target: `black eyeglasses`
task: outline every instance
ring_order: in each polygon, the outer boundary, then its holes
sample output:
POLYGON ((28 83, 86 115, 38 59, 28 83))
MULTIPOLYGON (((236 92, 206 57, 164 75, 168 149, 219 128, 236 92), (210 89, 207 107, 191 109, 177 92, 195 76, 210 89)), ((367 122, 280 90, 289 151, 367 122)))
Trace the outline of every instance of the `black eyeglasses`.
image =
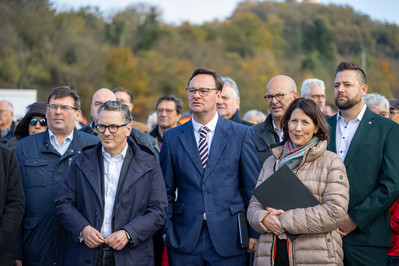
POLYGON ((201 88, 197 89, 193 88, 186 88, 187 94, 190 96, 194 96, 198 90, 199 95, 202 97, 204 97, 208 95, 210 90, 219 90, 216 88, 201 88))
POLYGON ((35 126, 37 123, 38 122, 39 122, 41 126, 46 126, 47 124, 46 119, 44 118, 39 120, 39 119, 34 118, 30 120, 29 125, 31 125, 35 126))
POLYGON ((62 111, 75 110, 79 110, 76 108, 71 106, 65 105, 48 104, 47 107, 48 108, 54 111, 58 110, 59 107, 61 110, 62 111))
POLYGON ((126 124, 118 125, 112 124, 107 126, 102 124, 99 124, 95 125, 96 128, 99 133, 104 133, 108 127, 108 130, 112 133, 116 133, 120 127, 122 127, 127 125, 130 123, 124 123, 126 124))
POLYGON ((295 92, 293 91, 286 93, 278 93, 274 95, 267 95, 263 97, 269 102, 272 102, 274 97, 275 99, 276 97, 276 100, 280 102, 282 99, 283 101, 284 96, 295 92))

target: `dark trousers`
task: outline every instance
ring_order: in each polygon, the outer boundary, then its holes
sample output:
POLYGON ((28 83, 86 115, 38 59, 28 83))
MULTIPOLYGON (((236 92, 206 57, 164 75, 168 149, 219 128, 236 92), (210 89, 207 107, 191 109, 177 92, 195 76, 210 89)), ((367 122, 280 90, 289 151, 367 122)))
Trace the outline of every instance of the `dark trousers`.
POLYGON ((399 266, 399 256, 388 256, 388 266, 399 266))
POLYGON ((244 254, 232 257, 223 257, 218 254, 214 248, 212 242, 210 238, 209 232, 206 226, 204 226, 201 232, 199 240, 195 248, 192 252, 188 254, 175 251, 170 248, 167 248, 169 264, 169 266, 202 266, 206 265, 215 266, 246 266, 246 254, 244 254))
POLYGON ((101 244, 98 248, 96 266, 115 266, 114 251, 113 249, 106 244, 101 244))
POLYGON ((153 235, 154 257, 154 265, 157 266, 161 266, 162 264, 162 260, 164 249, 165 244, 162 236, 162 229, 158 231, 153 235))
POLYGON ((386 266, 388 263, 388 248, 384 247, 357 246, 348 244, 344 242, 343 244, 344 256, 344 265, 347 266, 372 265, 375 266, 386 266))

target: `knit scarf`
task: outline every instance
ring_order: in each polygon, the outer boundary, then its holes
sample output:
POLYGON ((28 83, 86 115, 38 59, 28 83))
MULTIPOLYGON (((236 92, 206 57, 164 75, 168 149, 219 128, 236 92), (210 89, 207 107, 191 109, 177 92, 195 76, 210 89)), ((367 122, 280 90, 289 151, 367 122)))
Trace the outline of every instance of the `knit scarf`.
POLYGON ((291 141, 289 140, 284 144, 283 153, 279 161, 278 165, 278 169, 280 169, 285 164, 292 170, 298 167, 301 162, 307 148, 309 148, 313 147, 317 145, 319 141, 319 137, 313 137, 307 144, 301 147, 294 149, 294 148, 291 141))

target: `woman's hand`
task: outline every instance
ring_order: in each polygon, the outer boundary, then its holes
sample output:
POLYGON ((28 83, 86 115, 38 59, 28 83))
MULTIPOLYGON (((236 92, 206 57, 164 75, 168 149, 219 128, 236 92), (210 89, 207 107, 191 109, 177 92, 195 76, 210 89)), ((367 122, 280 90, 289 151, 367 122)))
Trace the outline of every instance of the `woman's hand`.
POLYGON ((267 229, 269 231, 276 235, 279 235, 283 233, 285 231, 284 230, 281 225, 280 220, 280 214, 284 213, 285 211, 280 209, 278 210, 275 209, 270 207, 266 207, 269 212, 262 221, 262 223, 267 229))

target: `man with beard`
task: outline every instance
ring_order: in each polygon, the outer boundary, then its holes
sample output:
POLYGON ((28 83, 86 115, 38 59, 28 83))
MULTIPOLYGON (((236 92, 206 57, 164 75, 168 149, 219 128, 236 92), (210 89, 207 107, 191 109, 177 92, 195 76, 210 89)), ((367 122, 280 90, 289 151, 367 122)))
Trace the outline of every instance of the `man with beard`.
POLYGON ((337 153, 344 162, 347 170, 347 175, 350 182, 350 198, 347 216, 338 229, 343 238, 344 260, 344 265, 387 265, 388 261, 387 252, 388 248, 391 244, 390 230, 389 207, 395 202, 399 195, 399 148, 399 125, 372 112, 364 103, 364 98, 368 88, 364 71, 356 63, 342 62, 336 67, 334 90, 335 102, 339 109, 338 113, 327 120, 331 127, 331 139, 328 149, 337 153))
POLYGON ((283 131, 280 125, 280 123, 288 107, 293 100, 299 97, 296 84, 294 80, 291 77, 283 75, 279 75, 272 78, 267 85, 266 90, 266 94, 264 97, 267 102, 270 114, 267 117, 265 121, 250 128, 251 133, 254 134, 256 143, 260 167, 262 167, 264 162, 271 154, 271 149, 275 143, 276 144, 282 141, 283 137, 283 131))

